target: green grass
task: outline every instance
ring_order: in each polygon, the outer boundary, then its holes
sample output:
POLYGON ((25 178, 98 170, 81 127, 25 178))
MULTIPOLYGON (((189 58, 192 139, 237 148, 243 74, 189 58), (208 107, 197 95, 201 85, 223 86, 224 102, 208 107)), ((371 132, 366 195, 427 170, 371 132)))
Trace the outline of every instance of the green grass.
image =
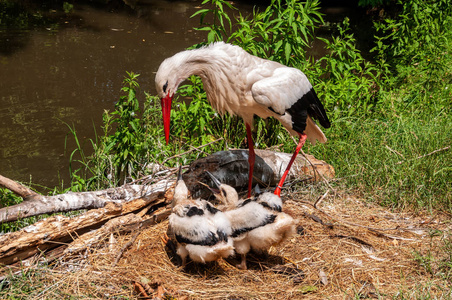
POLYGON ((414 207, 418 208, 423 207, 430 209, 439 208, 451 211, 452 191, 451 183, 452 173, 452 149, 440 150, 452 145, 452 137, 443 133, 452 131, 452 117, 445 113, 432 117, 428 115, 410 114, 402 116, 366 118, 350 117, 336 120, 331 130, 327 131, 328 142, 319 149, 312 149, 318 158, 324 159, 335 167, 337 177, 349 188, 353 189, 369 200, 375 201, 383 205, 397 208, 414 207))

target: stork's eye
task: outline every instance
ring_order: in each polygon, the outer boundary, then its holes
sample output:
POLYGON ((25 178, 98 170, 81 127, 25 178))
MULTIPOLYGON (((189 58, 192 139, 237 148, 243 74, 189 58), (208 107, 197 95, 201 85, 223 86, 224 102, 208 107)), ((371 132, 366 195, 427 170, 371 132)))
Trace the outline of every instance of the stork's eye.
POLYGON ((163 92, 166 92, 166 90, 168 86, 168 80, 163 86, 163 92))

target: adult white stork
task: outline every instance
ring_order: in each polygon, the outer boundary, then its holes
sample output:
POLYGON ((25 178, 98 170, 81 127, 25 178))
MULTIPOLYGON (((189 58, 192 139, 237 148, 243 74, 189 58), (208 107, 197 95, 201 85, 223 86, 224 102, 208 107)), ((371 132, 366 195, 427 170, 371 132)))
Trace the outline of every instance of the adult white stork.
POLYGON ((285 66, 279 63, 254 56, 237 46, 220 42, 197 49, 180 52, 162 62, 157 72, 155 80, 157 92, 161 98, 165 136, 167 144, 169 139, 171 102, 180 83, 193 74, 201 77, 207 97, 214 109, 221 114, 225 112, 242 117, 246 126, 249 155, 249 173, 248 196, 250 198, 255 156, 251 130, 254 115, 264 118, 273 117, 280 121, 285 128, 292 134, 299 137, 299 141, 295 151, 274 193, 279 196, 286 177, 294 160, 307 139, 314 145, 317 140, 323 143, 327 140, 324 134, 311 118, 317 119, 323 127, 329 128, 330 124, 324 108, 304 73, 297 69, 285 66))

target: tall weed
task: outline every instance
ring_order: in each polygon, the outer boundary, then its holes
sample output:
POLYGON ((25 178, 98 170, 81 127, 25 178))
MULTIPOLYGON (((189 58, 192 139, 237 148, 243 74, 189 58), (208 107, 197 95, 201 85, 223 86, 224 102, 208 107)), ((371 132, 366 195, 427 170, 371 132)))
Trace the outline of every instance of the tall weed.
POLYGON ((328 53, 317 61, 312 67, 308 69, 308 73, 312 73, 312 78, 316 78, 318 93, 328 112, 333 112, 332 117, 333 121, 338 118, 344 115, 351 116, 357 114, 369 114, 373 109, 377 100, 377 96, 380 80, 383 75, 380 69, 375 65, 370 62, 365 60, 356 46, 356 40, 350 31, 349 19, 345 18, 342 24, 337 25, 338 34, 330 39, 320 38, 325 44, 328 53))
POLYGON ((383 21, 378 21, 373 24, 379 33, 376 37, 377 44, 373 51, 376 51, 380 58, 403 64, 409 64, 418 63, 423 61, 441 56, 444 46, 448 44, 452 28, 452 8, 448 0, 438 0, 434 1, 416 0, 406 1, 398 0, 393 15, 387 15, 383 21))
POLYGON ((273 0, 267 8, 262 12, 255 11, 250 18, 241 16, 237 19, 237 28, 230 36, 227 41, 240 46, 254 55, 282 63, 289 66, 298 66, 300 62, 306 59, 306 48, 311 46, 313 40, 315 35, 315 30, 319 25, 323 24, 323 20, 318 0, 302 2, 294 0, 283 1, 281 0, 273 0))

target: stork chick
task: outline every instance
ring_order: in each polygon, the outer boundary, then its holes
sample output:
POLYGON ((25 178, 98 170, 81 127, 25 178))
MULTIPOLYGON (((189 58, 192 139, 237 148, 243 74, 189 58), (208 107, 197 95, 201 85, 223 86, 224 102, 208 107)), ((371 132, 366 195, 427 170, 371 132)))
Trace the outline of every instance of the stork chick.
POLYGON ((230 237, 231 233, 231 225, 226 215, 205 200, 193 200, 188 197, 188 190, 185 183, 182 178, 180 168, 179 171, 172 204, 172 212, 169 218, 169 230, 174 234, 177 244, 177 254, 181 257, 183 268, 186 264, 186 259, 188 255, 193 261, 204 263, 217 260, 221 258, 225 258, 234 254, 232 239, 230 237))
POLYGON ((296 221, 290 216, 282 212, 282 202, 279 196, 272 193, 267 192, 252 198, 240 201, 237 193, 234 188, 228 185, 220 183, 212 174, 206 171, 212 179, 217 189, 212 189, 216 198, 224 204, 224 213, 230 221, 232 230, 231 236, 234 242, 235 252, 241 255, 241 262, 237 267, 242 269, 246 269, 246 255, 251 249, 260 252, 266 251, 271 247, 279 244, 292 236, 296 234, 296 221))

